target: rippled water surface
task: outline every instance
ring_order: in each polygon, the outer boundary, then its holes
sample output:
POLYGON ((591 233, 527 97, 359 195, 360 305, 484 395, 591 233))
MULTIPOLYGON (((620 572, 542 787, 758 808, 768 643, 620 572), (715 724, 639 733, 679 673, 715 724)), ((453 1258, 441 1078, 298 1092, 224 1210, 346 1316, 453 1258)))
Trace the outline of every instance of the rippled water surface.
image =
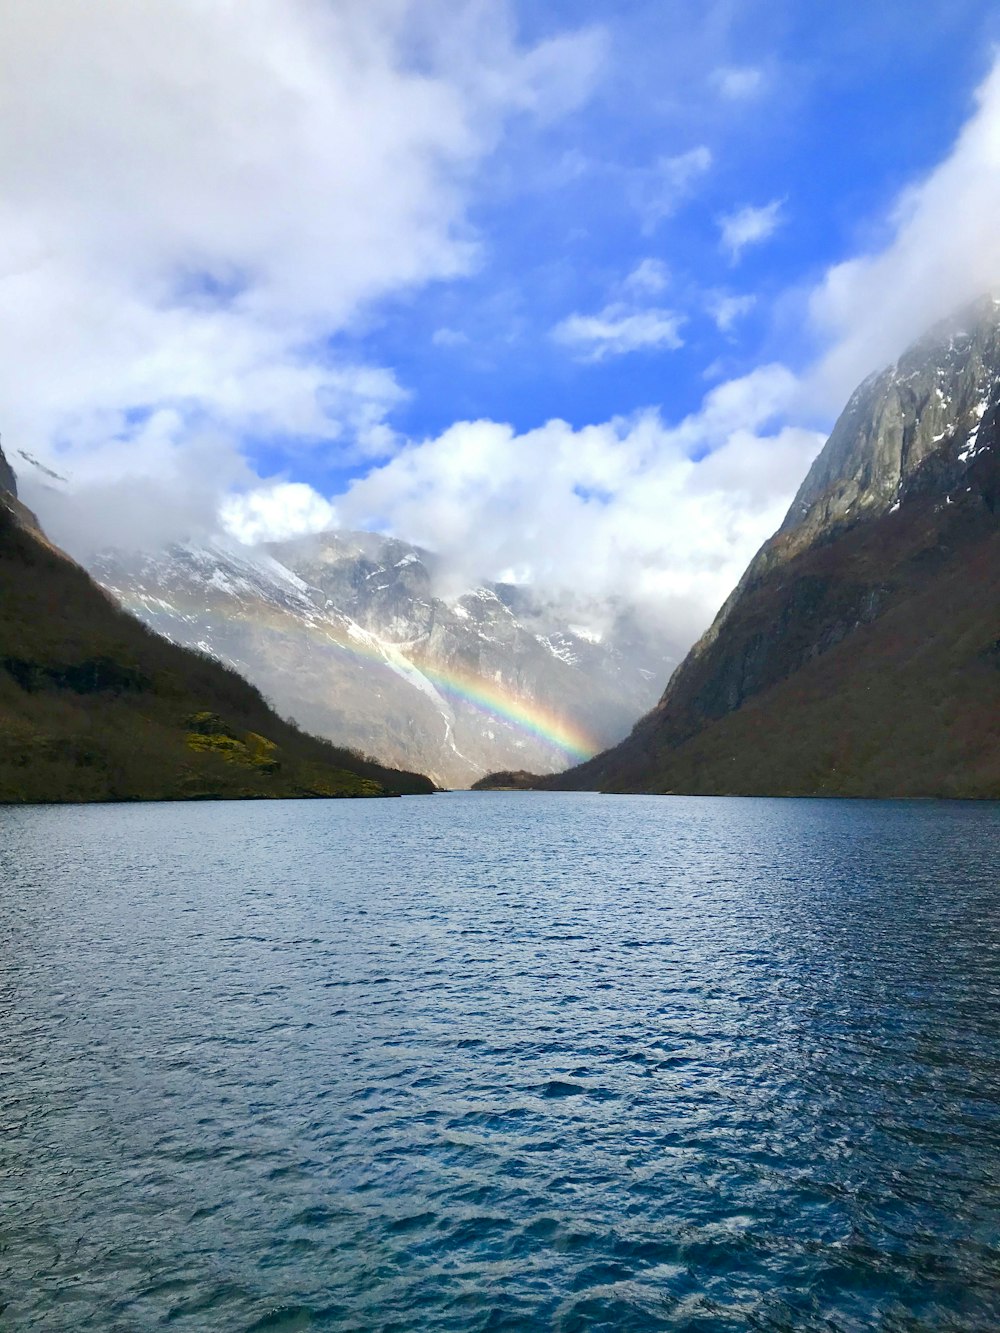
POLYGON ((386 801, 0 809, 0 1325, 5 1330, 365 1330, 993 1330, 1000 1326, 1000 806, 716 800, 540 794, 460 795, 386 801))

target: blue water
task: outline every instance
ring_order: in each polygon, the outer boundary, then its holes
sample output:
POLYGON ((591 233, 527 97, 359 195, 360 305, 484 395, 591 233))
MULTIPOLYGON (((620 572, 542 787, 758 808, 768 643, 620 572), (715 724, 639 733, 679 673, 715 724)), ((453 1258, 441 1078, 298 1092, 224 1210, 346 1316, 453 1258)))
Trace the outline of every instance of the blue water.
POLYGON ((1000 805, 761 801, 542 794, 453 795, 385 802, 305 802, 0 810, 0 1317, 3 1330, 205 1331, 380 1330, 995 1330, 1000 1322, 1000 805))

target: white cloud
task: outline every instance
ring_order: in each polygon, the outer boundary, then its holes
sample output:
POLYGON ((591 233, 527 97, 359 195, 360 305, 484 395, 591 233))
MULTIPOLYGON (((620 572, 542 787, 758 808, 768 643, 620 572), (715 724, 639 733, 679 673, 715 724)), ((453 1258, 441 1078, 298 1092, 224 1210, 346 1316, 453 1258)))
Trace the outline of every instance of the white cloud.
MULTIPOLYGON (((818 386, 838 408, 859 379, 896 355, 933 320, 1000 281, 1000 237, 992 223, 1000 204, 1000 72, 995 70, 978 93, 977 109, 945 161, 903 196, 892 215, 890 240, 882 250, 833 267, 812 297, 810 312, 830 351, 800 380, 780 366, 766 367, 710 391, 699 411, 673 426, 651 412, 577 429, 557 420, 523 434, 494 421, 460 422, 433 439, 407 445, 333 502, 343 522, 382 527, 441 550, 456 577, 474 578, 511 572, 581 601, 626 595, 661 617, 679 652, 705 627, 761 542, 778 527, 793 493, 823 437, 789 424, 804 406, 815 412, 818 386)), ((746 297, 720 293, 711 309, 722 327, 745 312, 746 297)))
MULTIPOLYGON (((211 525, 218 495, 229 492, 225 520, 244 538, 285 536, 338 522, 372 523, 441 549, 453 567, 475 577, 508 571, 586 596, 631 595, 673 619, 679 641, 703 628, 762 539, 775 529, 820 437, 788 425, 800 405, 839 407, 855 384, 950 309, 1000 280, 1000 65, 982 85, 974 112, 947 159, 903 195, 889 219, 885 246, 832 267, 809 303, 812 323, 828 351, 801 382, 774 366, 712 389, 699 412, 672 426, 652 412, 577 429, 557 420, 521 434, 498 422, 459 422, 432 440, 404 443, 385 424, 403 393, 392 372, 332 355, 329 342, 381 298, 468 271, 479 255, 465 212, 474 176, 512 116, 557 117, 588 94, 603 53, 598 31, 564 35, 529 50, 514 35, 509 7, 473 0, 246 0, 238 5, 148 0, 35 0, 6 8, 0 52, 0 426, 14 459, 21 447, 68 475, 89 505, 70 503, 23 467, 29 502, 43 501, 54 536, 78 547, 96 538, 78 527, 88 511, 115 538, 155 544, 189 524, 211 525), (290 458, 307 447, 336 461, 370 459, 370 473, 332 501, 294 480, 262 484, 241 452, 241 440, 279 437, 290 458)), ((570 315, 552 333, 585 361, 680 346, 682 317, 660 301, 670 278, 661 261, 646 257, 608 295, 602 310, 570 315)), ((649 233, 689 200, 713 162, 708 147, 699 145, 626 178, 628 197, 649 233)), ((734 262, 783 223, 780 199, 720 219, 721 244, 734 262)), ((727 66, 712 76, 720 96, 744 100, 763 88, 759 70, 727 66)), ((719 294, 708 309, 724 333, 746 312, 753 297, 719 294)), ((465 336, 445 326, 432 339, 445 347, 465 336)))
POLYGON ((466 344, 469 340, 468 335, 463 332, 449 327, 444 326, 435 330, 431 337, 432 345, 446 347, 454 347, 466 344))
POLYGON ((692 194, 699 179, 711 168, 713 158, 708 147, 701 145, 679 155, 659 158, 653 166, 632 173, 628 188, 630 200, 640 216, 644 234, 651 234, 660 223, 672 216, 692 194))
POLYGON ((621 290, 625 295, 637 297, 654 296, 661 294, 669 285, 670 275, 666 264, 657 258, 646 257, 637 264, 621 283, 621 290))
POLYGON ((764 74, 759 68, 748 66, 727 66, 718 68, 712 72, 711 82, 723 98, 731 100, 744 100, 754 97, 762 91, 764 84, 764 74))
POLYGON ((729 333, 737 321, 747 314, 754 307, 757 298, 753 294, 735 295, 723 293, 716 293, 709 299, 708 312, 721 333, 729 333))
POLYGON ((833 266, 811 298, 810 316, 829 349, 806 385, 807 392, 831 407, 838 407, 861 379, 893 360, 934 322, 1000 284, 1000 232, 996 220, 1000 212, 1000 58, 976 93, 975 109, 945 160, 900 196, 889 218, 890 241, 881 249, 833 266))
POLYGON ((467 271, 478 254, 464 211, 474 173, 514 113, 551 117, 578 103, 592 84, 602 52, 599 32, 563 35, 530 49, 517 44, 507 7, 470 0, 249 0, 239 5, 186 0, 104 0, 97 8, 66 0, 35 0, 5 11, 0 52, 0 399, 5 437, 91 486, 162 476, 158 459, 187 460, 191 489, 204 484, 189 442, 211 436, 215 453, 230 449, 229 474, 239 474, 241 438, 274 434, 376 457, 393 446, 383 418, 401 392, 386 370, 346 364, 328 351, 329 339, 379 297, 467 271), (143 424, 158 412, 170 436, 151 450, 143 424))
POLYGON ((822 440, 815 433, 770 425, 797 391, 794 377, 780 366, 769 366, 709 392, 700 411, 670 428, 653 411, 576 430, 559 420, 522 434, 496 421, 459 422, 436 438, 410 445, 335 500, 340 514, 348 524, 381 527, 441 551, 452 573, 471 579, 511 572, 571 599, 632 598, 663 618, 679 650, 704 628, 760 543, 777 527, 797 483, 822 440))
POLYGON ((64 485, 30 463, 30 451, 14 445, 6 434, 4 447, 18 475, 19 494, 43 519, 45 529, 61 546, 83 557, 114 542, 129 548, 154 550, 191 533, 212 531, 216 527, 219 496, 234 488, 253 484, 253 473, 232 446, 231 439, 208 426, 192 427, 174 409, 162 408, 125 428, 119 415, 108 413, 104 418, 104 433, 94 436, 92 452, 74 451, 72 469, 63 469, 64 485))
POLYGON ((282 540, 330 529, 338 524, 337 510, 312 487, 304 483, 284 482, 256 488, 242 494, 229 496, 223 503, 219 515, 225 530, 245 544, 282 540))
POLYGON ((763 206, 746 206, 720 218, 719 223, 722 247, 729 255, 732 262, 736 264, 747 246, 758 244, 768 239, 783 222, 782 214, 783 200, 774 200, 763 206))
POLYGON ((678 331, 684 319, 673 311, 657 308, 637 309, 625 303, 612 303, 595 315, 573 314, 556 325, 552 335, 556 341, 575 349, 583 359, 595 361, 640 350, 663 349, 674 350, 684 345, 678 331))

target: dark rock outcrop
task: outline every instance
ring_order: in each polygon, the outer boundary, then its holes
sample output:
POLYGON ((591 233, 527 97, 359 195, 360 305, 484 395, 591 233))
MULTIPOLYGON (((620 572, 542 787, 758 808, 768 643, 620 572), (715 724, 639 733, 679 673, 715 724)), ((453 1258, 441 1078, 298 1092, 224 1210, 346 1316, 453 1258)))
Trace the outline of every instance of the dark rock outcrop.
POLYGON ((518 771, 502 771, 488 774, 473 784, 471 790, 481 791, 533 790, 537 788, 540 780, 539 775, 520 770, 518 771))
POLYGON ((15 474, 3 452, 2 445, 0 443, 0 491, 17 500, 17 487, 15 474))

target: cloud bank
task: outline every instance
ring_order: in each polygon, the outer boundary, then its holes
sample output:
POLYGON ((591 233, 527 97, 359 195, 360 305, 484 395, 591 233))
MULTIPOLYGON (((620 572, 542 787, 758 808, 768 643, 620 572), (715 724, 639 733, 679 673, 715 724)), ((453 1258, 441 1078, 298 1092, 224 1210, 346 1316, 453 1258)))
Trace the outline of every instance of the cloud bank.
MULTIPOLYGON (((575 431, 559 420, 520 435, 498 422, 461 422, 434 439, 410 445, 338 498, 339 509, 351 523, 380 525, 444 551, 454 568, 525 579, 602 596, 623 592, 659 612, 691 640, 708 622, 761 542, 774 531, 823 437, 795 422, 815 418, 818 404, 833 414, 865 375, 893 359, 935 319, 1000 281, 1000 235, 993 224, 1000 202, 1000 64, 977 92, 974 112, 948 157, 899 199, 888 222, 888 240, 881 250, 832 266, 811 294, 808 307, 813 332, 827 349, 799 375, 782 366, 767 366, 710 391, 700 410, 674 426, 652 411, 575 431)), ((780 222, 780 201, 735 219, 731 242, 739 248, 765 238, 780 222)), ((715 300, 711 313, 725 328, 750 308, 751 294, 715 300)))
POLYGON ((434 439, 414 444, 352 486, 337 502, 341 518, 352 526, 385 528, 441 552, 458 583, 483 576, 534 583, 570 600, 623 597, 661 619, 679 648, 689 644, 733 586, 753 552, 780 522, 788 501, 790 478, 800 477, 822 441, 814 431, 770 427, 797 388, 793 375, 780 366, 769 366, 712 390, 699 412, 670 427, 653 411, 577 430, 559 420, 522 434, 494 421, 459 422, 434 439))
POLYGON ((247 441, 277 437, 376 458, 393 446, 383 419, 402 394, 392 372, 331 353, 329 340, 382 297, 469 270, 478 245, 464 218, 471 181, 511 115, 556 116, 586 96, 602 55, 598 32, 567 33, 529 48, 518 44, 505 6, 468 0, 230 0, 208 5, 195 0, 103 0, 99 14, 73 0, 33 0, 5 10, 0 54, 0 408, 5 436, 70 476, 77 489, 108 492, 107 517, 129 476, 166 494, 175 476, 251 481, 242 451, 247 441), (217 467, 191 466, 209 439, 217 467))

